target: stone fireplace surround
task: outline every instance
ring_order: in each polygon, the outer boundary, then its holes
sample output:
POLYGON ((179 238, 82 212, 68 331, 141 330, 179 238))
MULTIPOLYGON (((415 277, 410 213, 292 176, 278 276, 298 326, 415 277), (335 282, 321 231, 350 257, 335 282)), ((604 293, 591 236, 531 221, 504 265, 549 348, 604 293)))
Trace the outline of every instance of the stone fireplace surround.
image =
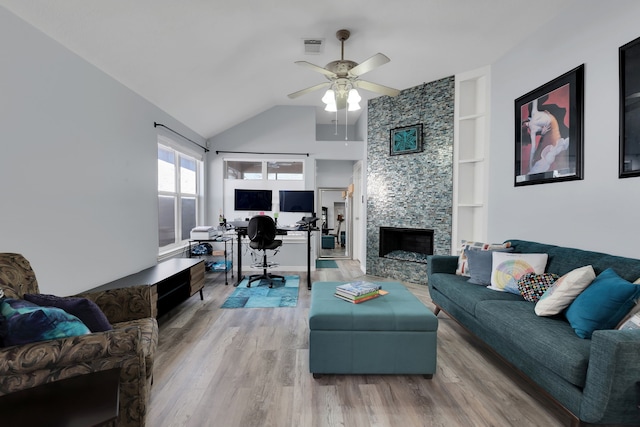
POLYGON ((367 178, 367 274, 420 284, 426 284, 426 264, 419 262, 410 262, 379 256, 380 240, 380 227, 413 228, 434 230, 433 254, 449 254, 451 245, 453 189, 454 76, 401 91, 397 97, 382 96, 368 101, 367 178), (423 123, 423 152, 391 156, 389 142, 391 128, 423 123))

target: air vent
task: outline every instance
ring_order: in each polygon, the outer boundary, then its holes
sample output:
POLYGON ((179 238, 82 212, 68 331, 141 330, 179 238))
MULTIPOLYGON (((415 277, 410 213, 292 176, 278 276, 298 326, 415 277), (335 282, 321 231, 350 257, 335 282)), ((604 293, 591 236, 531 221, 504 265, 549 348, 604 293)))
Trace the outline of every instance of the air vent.
POLYGON ((304 49, 304 54, 319 54, 323 53, 324 45, 324 39, 303 39, 304 49))

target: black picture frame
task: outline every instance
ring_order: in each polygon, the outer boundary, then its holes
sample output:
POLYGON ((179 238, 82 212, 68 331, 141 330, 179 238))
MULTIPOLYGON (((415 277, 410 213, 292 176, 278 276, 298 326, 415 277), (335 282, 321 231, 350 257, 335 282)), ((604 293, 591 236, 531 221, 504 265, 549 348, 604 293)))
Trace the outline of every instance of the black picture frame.
POLYGON ((413 125, 395 128, 390 130, 390 155, 392 156, 404 154, 423 152, 423 124, 416 124, 413 125))
POLYGON ((515 163, 514 186, 521 186, 583 179, 583 167, 584 63, 574 69, 539 87, 515 100, 515 163))
POLYGON ((635 177, 640 176, 640 53, 640 37, 619 48, 619 118, 620 122, 619 135, 619 178, 635 177))

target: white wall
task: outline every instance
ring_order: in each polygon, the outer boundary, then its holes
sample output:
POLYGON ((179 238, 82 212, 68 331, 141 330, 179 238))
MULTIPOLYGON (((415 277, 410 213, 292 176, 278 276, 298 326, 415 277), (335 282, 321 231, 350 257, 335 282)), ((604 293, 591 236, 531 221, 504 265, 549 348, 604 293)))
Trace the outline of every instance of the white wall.
POLYGON ((157 131, 153 126, 154 121, 162 123, 203 144, 204 140, 153 105, 0 6, 0 50, 3 56, 0 71, 0 198, 0 252, 21 252, 32 264, 42 292, 67 296, 91 288, 155 264, 158 250, 157 217, 157 131))
POLYGON ((536 33, 536 37, 527 40, 492 65, 492 87, 489 210, 488 236, 491 241, 518 238, 600 251, 637 258, 638 216, 640 209, 640 178, 618 179, 618 140, 619 130, 618 83, 618 47, 640 36, 640 28, 637 23, 640 12, 640 2, 629 0, 611 2, 583 0, 536 33), (519 187, 513 185, 514 163, 514 99, 585 63, 584 142, 584 180, 519 187))
POLYGON ((211 224, 217 222, 218 215, 223 206, 224 180, 223 162, 225 158, 234 159, 296 159, 305 161, 305 189, 312 190, 316 189, 315 164, 317 159, 349 160, 362 160, 365 153, 365 141, 316 141, 316 107, 308 107, 276 106, 208 140, 211 151, 208 157, 208 220, 211 224), (262 153, 267 154, 254 154, 220 153, 216 155, 215 151, 236 151, 262 153), (275 154, 277 153, 297 153, 300 155, 275 154))

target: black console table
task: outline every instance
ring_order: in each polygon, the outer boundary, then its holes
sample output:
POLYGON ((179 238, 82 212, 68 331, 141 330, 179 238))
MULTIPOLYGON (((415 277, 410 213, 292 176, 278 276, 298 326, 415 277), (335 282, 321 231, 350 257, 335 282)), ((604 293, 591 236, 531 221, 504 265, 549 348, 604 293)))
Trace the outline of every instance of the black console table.
POLYGON ((27 427, 34 426, 91 426, 116 425, 119 412, 119 390, 120 368, 85 374, 48 383, 31 388, 0 396, 0 411, 2 419, 2 425, 27 427))
POLYGON ((170 258, 146 269, 90 290, 88 292, 101 291, 139 285, 146 285, 151 287, 151 309, 153 317, 158 317, 165 313, 199 291, 201 300, 203 296, 202 290, 205 282, 205 271, 204 260, 200 259, 178 258, 170 258))

